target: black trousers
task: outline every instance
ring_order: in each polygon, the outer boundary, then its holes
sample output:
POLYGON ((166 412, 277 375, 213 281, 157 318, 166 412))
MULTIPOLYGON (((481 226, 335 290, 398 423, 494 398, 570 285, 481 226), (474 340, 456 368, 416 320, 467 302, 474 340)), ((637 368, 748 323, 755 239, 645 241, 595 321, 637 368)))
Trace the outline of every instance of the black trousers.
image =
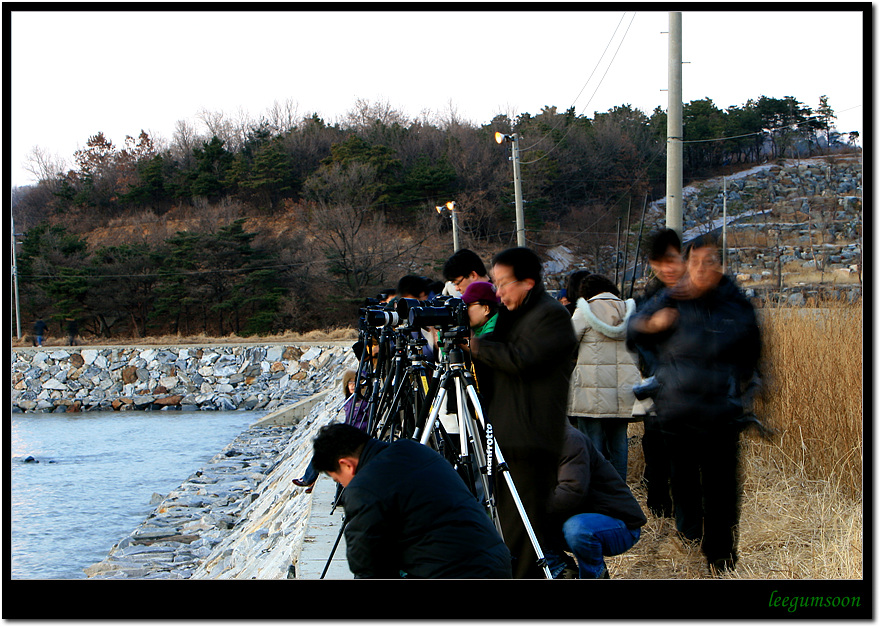
POLYGON ((671 483, 677 530, 689 540, 702 540, 702 550, 709 563, 719 559, 737 559, 738 528, 740 515, 741 495, 739 430, 732 427, 722 427, 706 432, 667 432, 665 436, 671 460, 671 483))
MULTIPOLYGON (((551 520, 547 512, 546 503, 555 486, 558 469, 559 457, 540 450, 511 448, 503 450, 510 474, 521 502, 526 512, 528 521, 534 532, 542 551, 552 535, 550 527, 551 520)), ((545 574, 537 561, 537 556, 506 480, 501 475, 494 478, 495 498, 504 541, 511 553, 513 579, 545 578, 545 574)))
POLYGON ((645 464, 644 479, 647 489, 647 506, 651 510, 661 514, 672 514, 672 502, 670 489, 671 465, 666 442, 662 431, 658 425, 656 416, 651 415, 646 417, 643 423, 644 427, 644 434, 642 440, 642 447, 645 464))

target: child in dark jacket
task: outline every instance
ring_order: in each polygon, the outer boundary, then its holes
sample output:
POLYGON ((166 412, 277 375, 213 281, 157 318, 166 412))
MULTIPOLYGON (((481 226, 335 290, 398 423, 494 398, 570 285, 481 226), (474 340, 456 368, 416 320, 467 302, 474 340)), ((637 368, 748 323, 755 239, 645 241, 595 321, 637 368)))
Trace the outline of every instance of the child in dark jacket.
MULTIPOLYGON (((346 399, 343 404, 345 415, 344 423, 355 427, 366 432, 368 428, 368 404, 356 388, 357 373, 353 370, 347 370, 343 375, 342 386, 346 399)), ((293 480, 294 484, 301 487, 307 487, 307 492, 311 492, 313 486, 319 474, 310 463, 303 477, 293 480)))

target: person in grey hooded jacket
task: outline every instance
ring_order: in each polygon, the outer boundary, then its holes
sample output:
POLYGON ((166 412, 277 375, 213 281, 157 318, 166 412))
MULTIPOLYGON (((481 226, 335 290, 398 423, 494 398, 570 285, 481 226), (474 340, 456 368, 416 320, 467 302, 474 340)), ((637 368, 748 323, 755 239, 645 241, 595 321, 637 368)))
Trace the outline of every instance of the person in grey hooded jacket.
POLYGON ((633 300, 622 301, 617 287, 607 278, 598 274, 591 274, 582 279, 572 323, 579 343, 577 361, 572 376, 568 415, 576 419, 577 427, 612 464, 625 482, 627 477, 627 427, 633 416, 636 400, 631 389, 641 381, 635 355, 626 349, 626 322, 636 307, 633 300))

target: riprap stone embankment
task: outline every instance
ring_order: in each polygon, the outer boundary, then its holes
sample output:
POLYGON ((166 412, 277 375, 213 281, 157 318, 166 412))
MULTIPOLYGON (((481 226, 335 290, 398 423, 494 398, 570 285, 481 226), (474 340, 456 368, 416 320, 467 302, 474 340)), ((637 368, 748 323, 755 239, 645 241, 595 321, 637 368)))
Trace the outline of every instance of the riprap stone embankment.
POLYGON ((318 372, 338 366, 345 352, 352 352, 345 346, 250 345, 213 345, 209 346, 81 348, 75 347, 55 347, 14 349, 12 364, 12 412, 63 412, 69 411, 162 409, 211 410, 261 409, 270 411, 296 401, 317 391, 324 382, 318 372))
POLYGON ((320 427, 342 418, 340 407, 343 398, 339 384, 344 368, 356 368, 357 362, 352 352, 348 350, 339 363, 318 370, 317 377, 323 381, 322 388, 315 395, 267 416, 241 434, 205 466, 188 477, 179 488, 166 496, 156 495, 157 507, 133 533, 116 544, 104 560, 85 569, 88 578, 241 579, 273 579, 296 578, 298 560, 308 525, 312 496, 291 482, 303 474, 311 457, 311 442, 320 427))

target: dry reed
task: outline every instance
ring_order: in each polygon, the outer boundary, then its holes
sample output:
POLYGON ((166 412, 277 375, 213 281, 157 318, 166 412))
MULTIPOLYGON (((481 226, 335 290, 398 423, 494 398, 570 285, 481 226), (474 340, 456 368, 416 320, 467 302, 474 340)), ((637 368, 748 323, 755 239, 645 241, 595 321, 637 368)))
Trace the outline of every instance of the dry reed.
MULTIPOLYGON (((743 490, 739 545, 740 560, 736 570, 722 577, 733 579, 859 579, 863 576, 862 419, 862 303, 823 302, 815 309, 770 308, 762 311, 765 388, 756 405, 756 413, 778 433, 770 442, 750 432, 743 439, 743 490)), ((627 554, 607 559, 613 577, 632 579, 688 579, 712 577, 698 547, 682 542, 675 531, 674 520, 656 518, 650 514, 640 540, 627 554)), ((640 481, 645 467, 640 444, 642 423, 631 424, 629 483, 646 513, 645 490, 640 481)))

